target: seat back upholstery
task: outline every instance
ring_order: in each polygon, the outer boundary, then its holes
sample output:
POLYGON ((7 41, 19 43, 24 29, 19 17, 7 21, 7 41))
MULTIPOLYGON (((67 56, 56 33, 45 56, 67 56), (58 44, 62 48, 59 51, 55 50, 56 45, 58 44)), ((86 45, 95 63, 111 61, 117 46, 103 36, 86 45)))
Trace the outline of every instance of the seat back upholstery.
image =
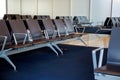
POLYGON ((37 15, 36 16, 35 14, 34 19, 41 20, 42 20, 42 17, 37 15))
POLYGON ((29 19, 31 20, 26 20, 26 21, 28 28, 29 29, 32 36, 33 40, 40 39, 41 39, 43 35, 42 36, 42 32, 39 24, 37 20, 29 19))
POLYGON ((30 15, 21 15, 21 19, 25 20, 28 19, 32 19, 32 16, 30 15))
POLYGON ((58 32, 59 36, 64 35, 66 35, 66 27, 62 19, 55 19, 54 22, 58 32))
POLYGON ((44 26, 44 28, 47 32, 49 37, 52 37, 54 33, 55 29, 55 27, 51 19, 46 19, 48 20, 44 19, 43 18, 42 22, 44 26))
MULTIPOLYGON (((7 41, 6 45, 11 45, 11 36, 7 27, 5 20, 0 20, 0 35, 5 36, 7 36, 7 41)), ((2 42, 0 42, 0 45, 2 45, 2 42)), ((0 41, 2 41, 1 39, 0 41)))
POLYGON ((16 19, 21 19, 21 15, 15 15, 16 17, 16 19))
POLYGON ((43 19, 50 19, 50 16, 48 15, 44 15, 40 17, 43 19))
POLYGON ((118 17, 116 17, 117 28, 118 27, 120 27, 120 22, 118 17))
POLYGON ((48 15, 35 15, 34 18, 35 19, 39 20, 46 19, 50 19, 50 16, 48 15))
POLYGON ((84 23, 89 23, 89 19, 88 21, 87 16, 81 16, 81 22, 84 23))
MULTIPOLYGON (((9 25, 10 29, 11 27, 12 33, 20 33, 27 34, 27 31, 25 26, 23 20, 10 20, 8 21, 10 26, 9 25)), ((26 35, 20 35, 22 36, 17 35, 16 36, 18 43, 24 42, 21 40, 24 40, 25 36, 26 35)))
POLYGON ((9 23, 11 28, 14 33, 26 33, 26 28, 23 22, 23 20, 9 20, 9 23))
POLYGON ((117 66, 120 67, 120 37, 119 36, 120 32, 120 28, 116 27, 113 27, 112 29, 111 36, 109 44, 108 52, 107 63, 109 69, 111 69, 111 67, 111 66, 115 66, 113 67, 112 68, 113 68, 119 70, 120 72, 120 69, 117 69, 116 65, 117 66))
POLYGON ((64 16, 56 16, 56 19, 64 19, 64 16))
POLYGON ((117 22, 115 17, 113 17, 112 19, 111 17, 112 25, 111 26, 117 27, 117 22))
POLYGON ((18 14, 5 14, 3 18, 5 20, 10 20, 21 19, 21 16, 18 14))
POLYGON ((66 27, 68 34, 72 34, 75 33, 74 29, 74 25, 73 27, 72 23, 70 19, 64 19, 64 23, 65 22, 67 29, 66 27))

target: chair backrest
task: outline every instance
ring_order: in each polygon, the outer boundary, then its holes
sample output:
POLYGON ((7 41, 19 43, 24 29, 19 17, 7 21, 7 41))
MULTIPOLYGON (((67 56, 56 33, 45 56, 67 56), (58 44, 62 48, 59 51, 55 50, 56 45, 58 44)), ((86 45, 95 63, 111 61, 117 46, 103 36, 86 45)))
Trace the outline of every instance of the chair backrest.
POLYGON ((120 22, 118 17, 115 17, 116 25, 116 27, 120 27, 120 22))
MULTIPOLYGON (((10 29, 11 27, 12 33, 20 33, 27 34, 27 31, 25 26, 23 20, 10 20, 8 21, 10 26, 9 25, 10 29)), ((20 35, 16 35, 18 43, 24 42, 23 41, 25 37, 24 35, 18 36, 20 35)))
POLYGON ((16 19, 21 19, 21 15, 15 15, 16 19))
POLYGON ((74 16, 73 21, 74 24, 79 24, 78 19, 78 17, 76 16, 74 16))
POLYGON ((56 30, 54 25, 51 19, 46 19, 48 20, 44 19, 43 18, 42 22, 44 26, 44 28, 47 32, 49 37, 53 36, 55 32, 55 30, 56 30))
POLYGON ((66 27, 62 19, 55 19, 54 22, 58 32, 59 36, 64 35, 66 35, 66 27))
POLYGON ((87 18, 87 16, 82 16, 80 17, 81 19, 81 23, 88 23, 89 21, 87 18))
POLYGON ((3 18, 5 20, 10 20, 21 19, 21 16, 18 14, 5 14, 3 18))
POLYGON ((111 26, 117 27, 117 22, 115 17, 113 17, 111 18, 112 24, 111 26))
POLYGON ((34 15, 33 19, 42 20, 42 17, 37 15, 34 15))
POLYGON ((64 16, 56 16, 56 19, 64 19, 64 16))
POLYGON ((30 15, 21 15, 21 19, 25 20, 28 19, 32 19, 32 16, 30 15))
POLYGON ((64 16, 64 19, 70 19, 73 24, 73 21, 72 16, 64 16))
POLYGON ((50 19, 50 16, 48 15, 35 15, 34 18, 35 19, 39 20, 46 19, 50 19))
POLYGON ((42 19, 50 19, 50 16, 49 15, 46 15, 42 16, 42 19))
POLYGON ((26 33, 26 28, 24 24, 23 20, 11 20, 7 21, 9 22, 11 28, 14 33, 26 33))
POLYGON ((64 19, 64 21, 66 25, 67 28, 66 29, 68 33, 68 34, 72 34, 75 33, 74 29, 74 25, 73 27, 72 23, 70 19, 64 19))
POLYGON ((110 17, 107 17, 104 23, 104 26, 108 26, 108 23, 110 19, 110 17))
POLYGON ((112 29, 111 36, 108 49, 108 54, 107 61, 108 69, 112 69, 113 71, 113 68, 119 70, 120 72, 120 69, 118 69, 120 66, 120 37, 119 36, 120 32, 120 28, 116 27, 113 27, 112 29))
POLYGON ((41 39, 43 35, 42 36, 42 32, 39 24, 37 20, 30 19, 25 21, 27 23, 28 29, 29 29, 32 36, 33 40, 40 39, 41 39))
MULTIPOLYGON (((7 36, 7 41, 6 45, 10 45, 11 43, 11 36, 6 24, 7 23, 3 20, 0 20, 0 35, 5 36, 7 36)), ((0 41, 0 46, 2 44, 0 41)))

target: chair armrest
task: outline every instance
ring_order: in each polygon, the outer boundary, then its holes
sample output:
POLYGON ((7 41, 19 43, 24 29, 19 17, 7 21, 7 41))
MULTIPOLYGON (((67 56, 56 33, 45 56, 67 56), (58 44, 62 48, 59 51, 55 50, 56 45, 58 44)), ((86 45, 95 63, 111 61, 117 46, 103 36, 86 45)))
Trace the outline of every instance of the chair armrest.
MULTIPOLYGON (((48 39, 49 39, 49 36, 47 30, 44 30, 45 38, 48 39)), ((54 32, 52 36, 52 38, 55 38, 57 35, 58 31, 56 30, 54 30, 54 32)))
POLYGON ((102 67, 103 58, 104 48, 99 48, 92 50, 92 55, 93 65, 94 69, 102 67), (97 63, 97 59, 96 55, 99 50, 100 52, 100 57, 99 55, 98 66, 97 63))
POLYGON ((54 32, 52 36, 53 39, 56 38, 56 37, 58 33, 57 29, 56 31, 55 29, 54 32))
POLYGON ((25 36, 23 42, 24 45, 28 36, 27 33, 13 33, 13 37, 16 45, 18 44, 16 35, 24 35, 25 36))
POLYGON ((3 38, 3 42, 1 51, 3 51, 5 47, 7 39, 7 36, 4 36, 0 35, 0 38, 3 38))
POLYGON ((67 35, 69 35, 68 29, 69 28, 65 26, 66 34, 67 35))
POLYGON ((47 30, 44 30, 45 38, 48 39, 49 39, 49 36, 47 30))

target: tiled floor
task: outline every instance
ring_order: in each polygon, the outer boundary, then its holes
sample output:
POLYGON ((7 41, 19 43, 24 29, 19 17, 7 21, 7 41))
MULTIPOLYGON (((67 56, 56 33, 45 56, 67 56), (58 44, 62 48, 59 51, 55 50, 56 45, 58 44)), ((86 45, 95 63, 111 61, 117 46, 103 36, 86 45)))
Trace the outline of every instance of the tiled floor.
MULTIPOLYGON (((110 35, 100 34, 90 34, 82 36, 82 38, 87 44, 87 46, 98 47, 102 47, 107 48, 109 43, 110 35)), ((84 46, 84 45, 81 41, 77 40, 75 40, 73 41, 65 42, 64 44, 76 45, 80 45, 84 46)))

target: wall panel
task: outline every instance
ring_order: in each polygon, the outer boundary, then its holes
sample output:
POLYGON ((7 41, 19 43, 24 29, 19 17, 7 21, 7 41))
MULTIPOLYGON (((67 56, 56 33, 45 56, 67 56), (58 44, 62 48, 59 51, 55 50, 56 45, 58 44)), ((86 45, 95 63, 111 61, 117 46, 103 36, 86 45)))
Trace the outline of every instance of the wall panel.
POLYGON ((93 22, 102 22, 107 18, 105 17, 109 17, 111 13, 111 0, 91 0, 91 10, 90 8, 91 12, 90 15, 91 13, 91 18, 93 22))
POLYGON ((70 0, 54 0, 53 7, 53 16, 55 19, 55 16, 70 16, 70 7, 71 9, 70 4, 70 0))
POLYGON ((0 19, 2 19, 4 15, 5 13, 6 15, 6 0, 1 0, 0 5, 0 19))
POLYGON ((120 0, 113 0, 112 11, 112 16, 115 17, 120 17, 120 0))
POLYGON ((7 6, 7 10, 8 8, 7 13, 10 14, 20 14, 21 13, 20 9, 21 11, 20 6, 20 0, 6 0, 8 1, 7 6))
POLYGON ((25 14, 32 15, 36 14, 36 10, 35 12, 36 8, 36 4, 35 6, 36 2, 36 0, 21 0, 21 6, 22 14, 25 14))
POLYGON ((89 1, 91 0, 71 0, 71 4, 72 8, 71 6, 71 12, 72 16, 85 16, 89 17, 89 1))
POLYGON ((53 5, 53 0, 38 0, 38 15, 50 15, 52 18, 53 5))

